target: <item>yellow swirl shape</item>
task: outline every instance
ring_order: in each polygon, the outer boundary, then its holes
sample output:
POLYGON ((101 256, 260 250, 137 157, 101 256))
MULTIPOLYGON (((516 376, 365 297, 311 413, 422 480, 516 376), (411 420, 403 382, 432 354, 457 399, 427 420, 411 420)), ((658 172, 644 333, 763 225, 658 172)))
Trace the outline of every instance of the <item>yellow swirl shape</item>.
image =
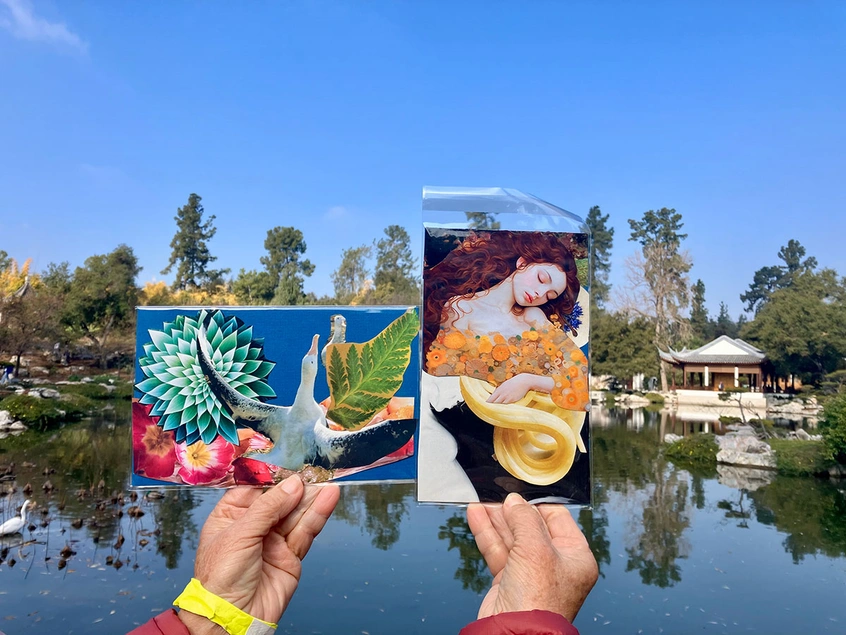
POLYGON ((572 467, 577 447, 581 452, 586 452, 580 435, 586 413, 565 410, 557 406, 548 395, 531 390, 522 400, 508 404, 488 403, 487 401, 494 389, 493 385, 482 380, 461 376, 460 389, 466 403, 478 417, 494 426, 494 448, 497 461, 513 476, 534 485, 548 485, 556 482, 565 476, 572 467))

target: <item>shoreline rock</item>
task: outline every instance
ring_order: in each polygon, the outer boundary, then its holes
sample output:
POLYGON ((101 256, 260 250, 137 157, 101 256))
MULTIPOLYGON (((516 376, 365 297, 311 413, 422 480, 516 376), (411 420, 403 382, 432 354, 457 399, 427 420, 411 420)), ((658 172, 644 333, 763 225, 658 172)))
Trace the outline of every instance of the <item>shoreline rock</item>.
POLYGON ((747 430, 740 429, 721 436, 717 436, 716 441, 720 449, 717 454, 717 462, 723 464, 764 469, 776 469, 775 453, 767 443, 761 441, 747 430))

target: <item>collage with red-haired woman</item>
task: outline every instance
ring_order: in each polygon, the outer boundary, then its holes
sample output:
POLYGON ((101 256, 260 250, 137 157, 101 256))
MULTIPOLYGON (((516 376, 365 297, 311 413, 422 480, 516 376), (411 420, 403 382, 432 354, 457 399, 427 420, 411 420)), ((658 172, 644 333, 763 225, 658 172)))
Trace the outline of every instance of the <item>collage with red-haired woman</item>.
POLYGON ((418 499, 422 502, 441 503, 502 502, 510 492, 518 492, 528 501, 589 505, 590 499, 588 325, 589 315, 587 234, 546 231, 478 230, 426 224, 424 249, 423 346, 418 467, 418 499))

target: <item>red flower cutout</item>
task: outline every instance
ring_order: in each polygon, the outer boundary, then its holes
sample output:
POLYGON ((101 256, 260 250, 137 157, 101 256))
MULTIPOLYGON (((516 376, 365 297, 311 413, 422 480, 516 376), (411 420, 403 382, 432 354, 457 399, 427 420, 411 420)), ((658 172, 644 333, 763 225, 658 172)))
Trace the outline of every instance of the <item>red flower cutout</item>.
POLYGON ((172 432, 162 430, 157 424, 158 418, 149 416, 149 411, 152 406, 145 405, 135 402, 132 406, 132 431, 134 471, 137 474, 151 478, 168 478, 173 476, 176 463, 176 454, 174 436, 172 432))

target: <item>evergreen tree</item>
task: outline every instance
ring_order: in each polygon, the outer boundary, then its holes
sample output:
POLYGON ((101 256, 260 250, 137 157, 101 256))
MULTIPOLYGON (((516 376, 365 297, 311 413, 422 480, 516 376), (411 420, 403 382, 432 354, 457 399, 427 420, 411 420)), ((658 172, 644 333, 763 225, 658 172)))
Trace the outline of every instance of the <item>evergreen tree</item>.
POLYGON ((390 225, 384 231, 386 237, 376 241, 376 263, 374 279, 375 289, 369 299, 372 303, 385 304, 418 304, 420 291, 419 281, 416 274, 417 263, 411 252, 409 235, 405 229, 398 225, 390 225))
MULTIPOLYGON (((686 322, 680 312, 689 303, 689 294, 687 274, 691 267, 690 259, 681 250, 681 243, 688 235, 680 233, 682 227, 681 216, 675 209, 662 208, 658 211, 648 210, 640 221, 630 220, 631 234, 629 240, 637 242, 642 246, 643 280, 648 290, 648 298, 652 314, 654 333, 653 344, 665 350, 671 345, 674 336, 686 322)), ((660 366, 661 390, 667 392, 666 366, 662 362, 660 366)))
POLYGON ((719 337, 726 334, 728 337, 735 338, 738 336, 738 329, 737 325, 732 319, 729 314, 727 305, 723 302, 721 302, 718 316, 713 326, 714 337, 719 337))
POLYGON ((797 375, 806 383, 819 384, 826 375, 841 368, 846 354, 846 281, 831 269, 824 269, 818 272, 808 271, 797 272, 791 285, 773 292, 766 304, 761 308, 755 318, 744 330, 744 337, 764 351, 780 376, 797 375))
POLYGON ((806 250, 798 241, 791 239, 786 246, 782 246, 779 251, 778 256, 784 264, 764 267, 755 272, 748 291, 740 296, 741 301, 746 303, 746 311, 757 314, 767 302, 775 291, 790 287, 798 275, 813 271, 818 265, 816 258, 812 257, 803 260, 806 250))
POLYGON ((246 270, 242 268, 232 284, 232 290, 239 304, 246 305, 268 305, 273 299, 275 291, 275 286, 271 277, 266 271, 246 270))
POLYGON ((495 219, 495 215, 484 212, 465 212, 466 218, 468 222, 469 228, 480 230, 496 230, 500 229, 500 222, 495 219))
POLYGON ((692 288, 691 301, 690 324, 692 337, 696 339, 699 344, 706 344, 712 337, 709 318, 707 309, 705 305, 705 283, 699 278, 696 283, 692 288))
POLYGON ((334 288, 335 300, 338 304, 347 304, 357 295, 363 291, 369 274, 367 267, 367 260, 371 254, 371 246, 365 245, 355 248, 345 249, 342 253, 342 262, 331 276, 334 288))
POLYGON ((589 211, 586 222, 591 234, 590 262, 591 266, 590 278, 591 282, 591 295, 593 303, 599 308, 603 308, 609 299, 610 287, 608 281, 610 270, 610 255, 613 244, 614 228, 607 227, 608 213, 603 216, 599 206, 592 206, 589 211))
POLYGON ((212 215, 203 223, 204 209, 199 195, 192 193, 189 197, 187 204, 178 209, 174 219, 177 225, 177 231, 170 244, 172 250, 168 266, 160 272, 165 275, 170 273, 174 266, 178 264, 173 284, 174 291, 219 284, 222 276, 229 272, 229 269, 219 270, 208 269, 209 264, 217 259, 210 254, 207 243, 217 233, 213 223, 216 216, 212 215))
POLYGON ((3 250, 0 250, 0 271, 4 271, 10 263, 10 259, 7 252, 3 250))
POLYGON ((296 305, 305 303, 306 297, 304 290, 304 277, 311 276, 315 269, 314 265, 307 259, 301 259, 307 248, 301 231, 293 227, 284 227, 278 226, 268 231, 264 245, 268 253, 260 259, 266 270, 274 289, 274 294, 272 300, 274 304, 289 305, 296 305))
POLYGON ((591 315, 591 372, 595 375, 612 375, 624 383, 637 373, 644 373, 648 376, 655 376, 659 371, 658 357, 653 342, 654 327, 647 318, 639 317, 631 318, 622 312, 614 313, 600 311, 591 315))

